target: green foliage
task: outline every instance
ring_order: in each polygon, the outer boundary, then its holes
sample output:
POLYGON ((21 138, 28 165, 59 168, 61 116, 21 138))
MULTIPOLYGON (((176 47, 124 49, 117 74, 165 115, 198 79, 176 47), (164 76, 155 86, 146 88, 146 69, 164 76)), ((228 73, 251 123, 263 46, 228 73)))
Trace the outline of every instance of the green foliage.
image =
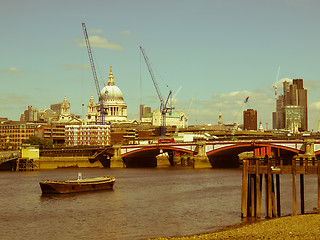
POLYGON ((36 136, 30 136, 29 139, 23 140, 23 144, 38 145, 39 147, 39 149, 49 149, 53 148, 53 142, 51 140, 40 138, 36 136))

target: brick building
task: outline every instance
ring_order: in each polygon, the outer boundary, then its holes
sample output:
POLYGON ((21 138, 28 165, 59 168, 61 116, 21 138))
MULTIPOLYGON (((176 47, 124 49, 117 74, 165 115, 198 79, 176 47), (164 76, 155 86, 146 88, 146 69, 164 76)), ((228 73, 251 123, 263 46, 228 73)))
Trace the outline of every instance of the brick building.
POLYGON ((257 130, 257 111, 252 109, 248 109, 243 113, 244 123, 244 130, 257 130))
POLYGON ((0 123, 0 149, 9 149, 16 150, 20 148, 22 144, 22 140, 29 139, 30 136, 34 136, 35 134, 35 130, 37 126, 37 124, 29 123, 23 123, 19 121, 11 121, 7 120, 9 121, 4 121, 0 123))

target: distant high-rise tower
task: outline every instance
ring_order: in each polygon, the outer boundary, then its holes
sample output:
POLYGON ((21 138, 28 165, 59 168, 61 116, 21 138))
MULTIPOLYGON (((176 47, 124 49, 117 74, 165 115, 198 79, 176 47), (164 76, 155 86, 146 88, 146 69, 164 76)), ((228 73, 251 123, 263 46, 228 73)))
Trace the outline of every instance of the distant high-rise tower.
POLYGON ((143 104, 141 104, 140 107, 140 121, 141 121, 144 115, 147 114, 151 113, 151 107, 148 107, 143 104))
POLYGON ((244 130, 257 130, 257 111, 252 109, 247 109, 247 110, 243 112, 244 122, 244 130))
POLYGON ((25 121, 29 122, 38 121, 38 110, 36 109, 32 106, 28 106, 28 110, 26 110, 24 111, 25 121))
POLYGON ((276 102, 276 112, 273 112, 273 129, 284 129, 292 131, 290 132, 307 131, 308 129, 307 101, 307 90, 303 88, 303 79, 293 79, 293 83, 290 85, 288 81, 283 82, 283 95, 279 96, 276 102))

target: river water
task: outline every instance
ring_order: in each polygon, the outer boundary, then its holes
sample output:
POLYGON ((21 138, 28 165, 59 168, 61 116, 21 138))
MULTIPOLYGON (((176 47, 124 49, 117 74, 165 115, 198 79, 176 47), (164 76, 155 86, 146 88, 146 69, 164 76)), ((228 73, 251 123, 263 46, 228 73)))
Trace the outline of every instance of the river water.
MULTIPOLYGON (((46 171, 24 172, 0 172, 0 239, 99 239, 122 240, 132 240, 152 238, 164 236, 179 236, 216 231, 226 226, 241 223, 241 188, 242 174, 241 169, 211 169, 205 170, 183 169, 158 169, 70 169, 46 171), (60 195, 42 196, 38 181, 47 180, 59 180, 76 179, 78 172, 82 173, 83 178, 111 175, 117 179, 113 190, 96 192, 60 195)), ((282 215, 292 214, 292 187, 291 176, 281 175, 281 199, 282 215)), ((315 175, 310 175, 305 177, 305 209, 310 212, 317 204, 317 180, 315 175)), ((262 214, 265 209, 262 205, 262 214)))

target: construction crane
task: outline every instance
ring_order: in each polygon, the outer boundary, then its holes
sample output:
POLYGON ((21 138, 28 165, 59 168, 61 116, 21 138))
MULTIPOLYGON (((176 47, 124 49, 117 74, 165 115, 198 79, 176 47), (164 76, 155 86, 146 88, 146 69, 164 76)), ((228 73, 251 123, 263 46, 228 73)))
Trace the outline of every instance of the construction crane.
POLYGON ((190 110, 196 96, 196 94, 195 92, 192 98, 186 113, 184 116, 186 122, 188 122, 189 114, 190 110))
POLYGON ((82 26, 83 30, 86 44, 89 57, 92 71, 96 88, 98 97, 99 98, 100 112, 100 123, 103 125, 105 121, 105 112, 103 103, 103 99, 101 95, 101 92, 97 76, 96 72, 93 58, 89 40, 87 32, 85 23, 83 21, 82 26))
POLYGON ((166 114, 168 113, 172 113, 172 110, 175 108, 171 105, 172 106, 168 106, 170 101, 171 104, 172 102, 172 91, 170 90, 167 98, 165 102, 164 100, 161 93, 155 78, 148 58, 146 54, 144 49, 140 46, 140 49, 142 53, 148 69, 154 85, 156 89, 157 94, 160 101, 161 122, 160 128, 161 138, 164 138, 166 135, 166 114))

